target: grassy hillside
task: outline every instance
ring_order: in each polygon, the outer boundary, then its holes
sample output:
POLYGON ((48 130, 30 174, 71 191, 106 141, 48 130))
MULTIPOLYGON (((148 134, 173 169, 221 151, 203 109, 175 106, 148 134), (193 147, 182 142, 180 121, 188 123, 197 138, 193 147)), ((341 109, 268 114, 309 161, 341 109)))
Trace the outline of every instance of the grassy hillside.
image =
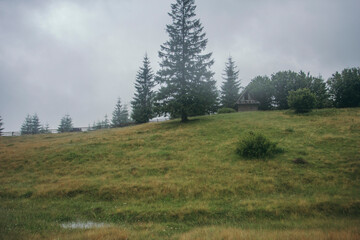
POLYGON ((174 121, 146 124, 133 127, 84 133, 58 134, 0 138, 0 239, 32 238, 37 239, 224 239, 238 239, 242 236, 251 239, 314 239, 360 238, 360 153, 360 108, 354 109, 330 109, 318 110, 306 115, 296 115, 290 112, 251 112, 198 117, 185 124, 174 121), (286 151, 270 159, 245 160, 235 154, 235 150, 239 137, 251 130, 261 131, 286 151), (88 230, 71 230, 62 228, 60 224, 79 221, 106 223, 104 228, 88 230), (297 158, 303 158, 308 164, 296 164, 292 161, 297 158))

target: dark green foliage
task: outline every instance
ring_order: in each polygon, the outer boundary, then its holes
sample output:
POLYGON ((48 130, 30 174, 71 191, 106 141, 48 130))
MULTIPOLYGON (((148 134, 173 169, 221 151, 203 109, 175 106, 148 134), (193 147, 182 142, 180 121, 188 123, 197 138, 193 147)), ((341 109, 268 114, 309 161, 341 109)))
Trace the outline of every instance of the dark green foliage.
POLYGON ((21 135, 31 134, 32 130, 32 117, 28 114, 24 122, 21 127, 21 135))
POLYGON ((120 97, 117 102, 117 103, 113 112, 112 121, 111 125, 113 126, 111 127, 120 127, 124 124, 129 122, 129 116, 128 111, 126 105, 124 106, 122 106, 120 97))
POLYGON ((327 82, 330 88, 330 92, 333 100, 336 107, 360 107, 360 68, 352 68, 350 69, 345 69, 340 73, 336 72, 327 82))
POLYGON ((281 153, 283 151, 281 148, 277 147, 276 143, 272 142, 262 134, 260 133, 253 132, 251 131, 246 135, 242 138, 240 140, 237 147, 236 152, 241 156, 247 158, 263 158, 270 157, 277 153, 281 153))
POLYGON ((289 107, 287 99, 290 91, 296 91, 297 89, 306 88, 310 89, 315 95, 316 99, 316 103, 315 107, 318 108, 331 107, 331 104, 329 100, 329 95, 324 80, 320 77, 314 77, 309 74, 305 74, 302 70, 298 73, 291 71, 279 71, 271 76, 271 80, 266 76, 259 76, 255 78, 250 82, 246 88, 250 91, 249 92, 254 99, 260 102, 259 110, 267 110, 275 108, 278 109, 288 109, 289 107))
POLYGON ((235 113, 237 111, 232 108, 222 108, 218 110, 218 114, 233 113, 235 113))
POLYGON ((238 78, 239 71, 236 70, 235 62, 233 61, 231 57, 230 56, 227 63, 226 63, 224 72, 223 77, 224 81, 222 84, 221 88, 221 92, 220 103, 222 107, 227 108, 231 108, 235 109, 236 107, 236 101, 239 99, 240 82, 238 78))
POLYGON ((217 93, 216 82, 213 78, 214 73, 210 69, 214 62, 211 58, 212 53, 202 54, 206 47, 208 41, 206 37, 199 19, 195 19, 195 5, 194 0, 176 0, 176 3, 171 5, 171 11, 169 14, 172 19, 172 23, 166 26, 166 30, 169 35, 169 40, 162 45, 158 55, 161 59, 160 66, 156 79, 161 85, 156 98, 156 106, 158 114, 169 114, 173 117, 181 117, 181 121, 184 122, 188 120, 188 116, 205 114, 216 111, 217 93))
POLYGON ((31 134, 39 134, 40 132, 41 126, 39 118, 37 115, 38 114, 34 114, 32 118, 32 130, 31 134))
POLYGON ((22 135, 31 134, 37 134, 41 133, 41 126, 40 121, 37 115, 38 114, 33 114, 35 115, 31 116, 28 114, 24 122, 21 127, 21 133, 22 135))
POLYGON ((132 102, 131 101, 133 111, 131 115, 132 119, 137 123, 144 123, 149 122, 149 120, 155 116, 153 106, 154 97, 154 93, 152 90, 155 84, 153 80, 153 76, 152 70, 150 66, 150 62, 146 54, 144 58, 143 65, 138 72, 136 78, 135 89, 136 87, 136 92, 132 102))
POLYGON ((300 72, 298 75, 296 72, 290 71, 283 71, 279 72, 275 73, 277 74, 273 74, 271 79, 274 90, 274 97, 275 105, 276 105, 278 109, 287 109, 289 108, 287 98, 290 91, 299 89, 300 88, 307 88, 310 86, 310 82, 311 80, 304 74, 306 73, 300 72))
POLYGON ((0 115, 0 136, 2 136, 2 133, 4 128, 2 127, 3 125, 2 118, 0 115))
POLYGON ((326 83, 322 78, 321 76, 317 77, 313 77, 309 76, 312 78, 311 84, 309 88, 311 92, 315 94, 316 101, 315 104, 315 108, 319 109, 324 108, 329 108, 333 106, 330 100, 330 95, 327 88, 326 83))
POLYGON ((259 109, 260 110, 269 110, 273 108, 272 104, 273 102, 273 98, 274 90, 273 86, 269 77, 265 76, 258 76, 251 80, 251 81, 246 88, 247 89, 248 89, 250 95, 256 100, 260 102, 259 109))
POLYGON ((69 115, 65 115, 61 120, 60 124, 57 130, 58 130, 58 132, 62 133, 67 132, 71 132, 73 128, 72 120, 70 116, 69 115))
POLYGON ((303 89, 299 89, 295 91, 290 91, 289 93, 288 100, 288 104, 290 108, 294 109, 296 113, 304 113, 309 112, 315 107, 316 97, 309 89, 305 88, 303 89))

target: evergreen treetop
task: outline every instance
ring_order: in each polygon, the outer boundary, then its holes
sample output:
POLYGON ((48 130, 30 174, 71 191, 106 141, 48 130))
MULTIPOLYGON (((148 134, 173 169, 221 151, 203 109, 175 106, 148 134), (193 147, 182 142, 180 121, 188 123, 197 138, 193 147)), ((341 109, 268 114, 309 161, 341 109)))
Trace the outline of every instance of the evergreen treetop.
POLYGON ((21 127, 21 135, 31 134, 32 130, 32 117, 28 114, 26 117, 24 122, 21 127))
POLYGON ((73 128, 72 120, 70 116, 68 114, 64 116, 61 120, 60 124, 58 128, 58 132, 62 133, 67 132, 71 132, 73 128))
POLYGON ((143 61, 143 65, 138 72, 136 78, 135 86, 136 90, 135 95, 132 102, 131 101, 133 111, 131 116, 134 121, 138 123, 144 123, 149 122, 150 119, 154 117, 153 103, 154 99, 154 93, 152 89, 155 85, 153 78, 154 76, 152 70, 150 66, 150 62, 146 54, 143 61))
POLYGON ((128 111, 126 105, 124 106, 122 106, 120 97, 118 100, 115 106, 115 108, 113 112, 112 120, 111 121, 112 127, 120 127, 125 123, 129 122, 128 115, 128 111))
POLYGON ((37 114, 35 114, 32 116, 28 114, 24 122, 21 127, 21 135, 30 134, 37 134, 41 133, 40 130, 41 130, 41 126, 39 118, 37 114))
POLYGON ((223 78, 224 80, 221 87, 221 103, 222 107, 229 108, 234 108, 235 110, 236 101, 239 99, 240 82, 238 79, 239 71, 235 69, 237 68, 234 61, 233 62, 232 57, 229 57, 228 60, 225 65, 225 69, 223 74, 223 78))
POLYGON ((41 126, 39 118, 37 114, 34 114, 31 121, 32 121, 32 127, 31 134, 39 134, 40 132, 41 126))
POLYGON ((214 73, 210 69, 214 62, 211 58, 212 53, 203 54, 208 41, 204 32, 200 20, 195 18, 195 10, 196 8, 194 0, 176 0, 175 4, 171 4, 171 11, 169 14, 173 23, 166 26, 166 30, 169 36, 169 40, 162 45, 158 55, 161 59, 160 66, 156 79, 161 85, 157 98, 157 105, 159 113, 169 113, 173 117, 181 117, 181 121, 184 122, 188 120, 188 116, 204 114, 215 110, 214 106, 217 100, 217 93, 213 77, 214 73))

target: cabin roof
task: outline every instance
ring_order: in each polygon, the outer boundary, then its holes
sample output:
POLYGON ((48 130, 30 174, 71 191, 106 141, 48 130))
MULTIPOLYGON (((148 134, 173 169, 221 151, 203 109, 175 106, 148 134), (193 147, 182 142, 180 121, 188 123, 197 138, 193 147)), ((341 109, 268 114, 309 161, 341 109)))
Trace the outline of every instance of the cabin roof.
POLYGON ((259 105, 260 103, 260 102, 254 99, 249 92, 248 89, 244 89, 240 95, 236 103, 236 104, 243 105, 259 105))

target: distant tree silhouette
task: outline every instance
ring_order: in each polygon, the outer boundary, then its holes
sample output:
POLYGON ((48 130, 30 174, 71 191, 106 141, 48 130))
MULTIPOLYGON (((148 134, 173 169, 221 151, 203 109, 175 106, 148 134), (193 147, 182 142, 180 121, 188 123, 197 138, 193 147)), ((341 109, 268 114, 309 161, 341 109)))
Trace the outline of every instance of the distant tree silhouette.
POLYGON ((28 114, 26 117, 24 122, 21 127, 21 135, 25 135, 33 133, 32 132, 32 117, 28 114))
POLYGON ((223 108, 231 108, 236 109, 236 101, 239 99, 240 82, 238 78, 239 73, 240 72, 236 70, 235 62, 231 59, 233 58, 229 57, 227 63, 225 64, 225 68, 223 76, 224 81, 223 82, 221 88, 221 92, 220 103, 223 108))
POLYGON ((0 117, 0 136, 2 136, 4 128, 2 127, 3 125, 3 121, 1 115, 0 117))
POLYGON ((351 68, 349 69, 345 69, 340 73, 336 72, 327 82, 330 88, 330 92, 333 100, 336 107, 360 107, 360 68, 351 68))
POLYGON ((40 133, 45 134, 51 133, 50 128, 49 130, 49 125, 47 122, 44 127, 44 125, 42 125, 40 129, 40 133))
POLYGON ((33 134, 37 134, 41 133, 40 130, 41 130, 41 126, 39 118, 37 114, 35 114, 32 116, 28 114, 24 122, 21 127, 21 135, 33 134))
POLYGON ((67 132, 71 132, 73 128, 73 125, 71 117, 68 114, 66 115, 62 118, 59 126, 57 130, 58 130, 58 132, 62 133, 67 132))
POLYGON ((129 116, 128 111, 126 105, 124 106, 122 106, 120 97, 118 100, 115 106, 115 108, 113 112, 111 123, 112 127, 121 127, 124 123, 128 123, 129 121, 129 116))
POLYGON ((260 110, 269 110, 273 108, 273 95, 274 91, 273 86, 269 77, 267 76, 258 76, 254 78, 253 78, 246 88, 249 92, 253 98, 260 102, 259 109, 260 110))
POLYGON ((31 134, 39 134, 40 132, 41 126, 39 118, 37 114, 34 114, 32 117, 32 127, 31 134))
POLYGON ((138 72, 136 78, 135 89, 136 87, 136 92, 132 102, 131 101, 133 111, 131 115, 132 119, 137 123, 144 123, 149 122, 149 120, 155 116, 153 103, 154 99, 154 93, 152 89, 155 85, 153 78, 154 76, 152 70, 150 66, 150 62, 146 54, 143 61, 143 65, 138 72))
POLYGON ((106 114, 102 123, 103 128, 110 128, 110 122, 108 118, 108 115, 106 114))

